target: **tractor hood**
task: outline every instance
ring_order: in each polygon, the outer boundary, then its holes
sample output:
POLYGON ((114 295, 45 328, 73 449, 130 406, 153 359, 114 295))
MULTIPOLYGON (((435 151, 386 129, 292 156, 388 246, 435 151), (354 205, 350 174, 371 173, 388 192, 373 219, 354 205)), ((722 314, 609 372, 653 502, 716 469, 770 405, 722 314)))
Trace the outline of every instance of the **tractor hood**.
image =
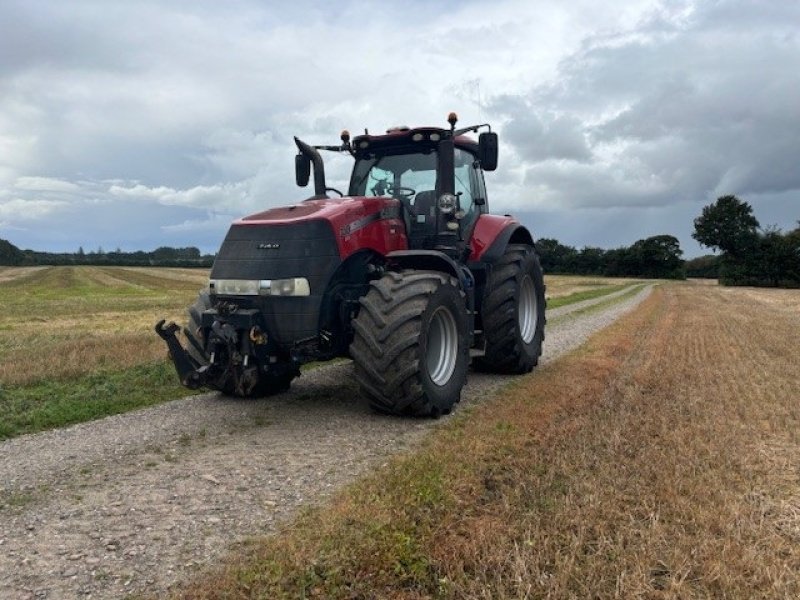
POLYGON ((242 218, 232 224, 228 237, 236 230, 248 229, 246 236, 264 250, 274 243, 270 237, 302 239, 317 241, 321 227, 332 234, 339 257, 343 260, 355 252, 368 249, 380 254, 407 249, 408 245, 401 213, 402 207, 397 199, 384 197, 345 197, 333 199, 309 200, 293 205, 269 209, 242 218))

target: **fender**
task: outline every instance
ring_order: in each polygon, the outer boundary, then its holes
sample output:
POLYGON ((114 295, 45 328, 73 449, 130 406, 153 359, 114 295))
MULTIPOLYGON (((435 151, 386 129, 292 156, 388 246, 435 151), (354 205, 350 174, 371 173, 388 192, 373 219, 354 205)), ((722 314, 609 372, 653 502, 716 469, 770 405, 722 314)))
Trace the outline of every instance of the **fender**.
POLYGON ((474 340, 476 296, 476 282, 474 276, 469 268, 461 266, 450 257, 441 252, 433 250, 404 250, 391 252, 386 255, 387 265, 390 269, 407 267, 417 269, 439 271, 451 274, 455 277, 466 297, 467 323, 469 334, 469 346, 472 347, 474 340))
POLYGON ((470 240, 470 251, 469 262, 492 263, 502 256, 509 243, 516 243, 534 245, 533 237, 527 228, 522 225, 517 219, 509 216, 501 216, 484 214, 479 217, 470 240))
POLYGON ((390 252, 386 255, 387 262, 389 267, 431 270, 447 272, 455 277, 462 283, 463 277, 462 272, 458 265, 452 258, 441 252, 433 250, 402 250, 390 252))

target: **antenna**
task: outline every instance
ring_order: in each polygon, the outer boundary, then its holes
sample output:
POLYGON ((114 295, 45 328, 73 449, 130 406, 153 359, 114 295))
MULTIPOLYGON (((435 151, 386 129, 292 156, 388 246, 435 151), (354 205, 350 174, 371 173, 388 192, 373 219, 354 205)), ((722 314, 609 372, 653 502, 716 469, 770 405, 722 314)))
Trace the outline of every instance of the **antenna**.
POLYGON ((479 114, 478 118, 478 122, 482 122, 482 107, 480 91, 480 79, 476 79, 476 83, 478 102, 478 110, 479 114))

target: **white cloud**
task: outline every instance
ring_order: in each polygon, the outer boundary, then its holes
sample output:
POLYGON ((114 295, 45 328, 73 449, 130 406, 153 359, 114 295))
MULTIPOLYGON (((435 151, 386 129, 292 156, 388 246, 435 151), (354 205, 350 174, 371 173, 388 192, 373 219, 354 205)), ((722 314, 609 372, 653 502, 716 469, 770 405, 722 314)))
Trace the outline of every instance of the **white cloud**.
POLYGON ((246 184, 242 182, 231 184, 220 184, 205 186, 197 186, 183 190, 163 186, 149 187, 142 184, 137 184, 127 187, 120 185, 112 185, 108 191, 111 195, 125 198, 154 200, 161 204, 169 206, 181 206, 206 209, 214 208, 221 209, 243 205, 247 195, 246 184))
POLYGON ((81 189, 77 184, 71 182, 49 177, 19 177, 13 186, 18 190, 23 190, 43 192, 72 192, 81 189))
POLYGON ((5 201, 0 201, 0 219, 9 226, 22 221, 34 221, 65 207, 66 203, 62 201, 46 200, 29 200, 18 198, 5 201))
POLYGON ((225 230, 236 217, 232 215, 222 214, 209 214, 205 219, 187 219, 180 223, 165 225, 161 227, 162 231, 169 234, 190 232, 188 233, 203 233, 212 232, 216 233, 221 230, 225 230))

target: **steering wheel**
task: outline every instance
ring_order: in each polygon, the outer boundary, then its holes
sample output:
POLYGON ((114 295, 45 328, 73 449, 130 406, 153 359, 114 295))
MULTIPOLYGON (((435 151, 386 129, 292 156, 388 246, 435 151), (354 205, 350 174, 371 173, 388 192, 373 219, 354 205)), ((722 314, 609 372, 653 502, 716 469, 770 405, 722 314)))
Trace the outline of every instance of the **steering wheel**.
POLYGON ((416 194, 416 190, 408 187, 400 186, 395 187, 393 186, 388 188, 391 195, 401 200, 409 200, 416 194))
POLYGON ((335 188, 330 187, 326 187, 325 190, 326 192, 331 191, 336 192, 341 197, 345 196, 344 195, 342 192, 335 188))

